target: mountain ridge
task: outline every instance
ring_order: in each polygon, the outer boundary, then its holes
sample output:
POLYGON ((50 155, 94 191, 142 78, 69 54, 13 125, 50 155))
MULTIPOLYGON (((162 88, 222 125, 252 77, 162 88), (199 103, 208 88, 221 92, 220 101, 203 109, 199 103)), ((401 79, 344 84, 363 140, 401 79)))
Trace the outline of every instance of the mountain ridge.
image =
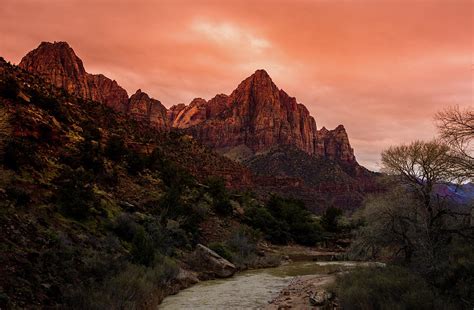
MULTIPOLYGON (((38 48, 28 53, 22 60, 19 67, 42 78, 71 95, 101 103, 126 116, 157 130, 187 135, 211 150, 242 164, 247 170, 228 165, 218 172, 226 181, 228 185, 244 184, 251 187, 263 197, 276 193, 289 197, 298 192, 309 209, 319 213, 330 204, 345 209, 356 209, 361 203, 366 192, 377 190, 374 181, 375 174, 358 164, 344 126, 340 125, 331 131, 323 127, 318 130, 315 120, 306 107, 277 86, 265 70, 260 69, 242 81, 229 95, 219 94, 209 100, 194 98, 189 105, 179 104, 166 109, 159 100, 153 99, 140 89, 130 96, 116 82, 102 75, 94 75, 87 73, 81 60, 66 42, 42 43, 38 48)), ((174 158, 186 165, 196 160, 188 157, 184 159, 174 158)), ((212 163, 207 163, 208 169, 212 169, 212 163)))
POLYGON ((293 145, 311 155, 338 161, 355 167, 359 167, 344 127, 339 125, 335 130, 317 129, 316 122, 305 106, 276 86, 267 72, 261 68, 242 81, 230 95, 219 94, 208 101, 201 98, 194 98, 189 105, 179 104, 167 109, 158 100, 151 98, 140 90, 129 97, 127 92, 114 80, 108 78, 101 74, 93 74, 87 73, 81 60, 67 42, 42 42, 37 48, 31 51, 21 60, 19 67, 41 76, 56 86, 64 89, 70 94, 103 103, 117 111, 129 114, 133 118, 152 124, 156 129, 167 130, 174 128, 185 131, 204 144, 225 154, 227 149, 244 146, 251 151, 249 155, 254 155, 267 151, 276 145, 293 145))

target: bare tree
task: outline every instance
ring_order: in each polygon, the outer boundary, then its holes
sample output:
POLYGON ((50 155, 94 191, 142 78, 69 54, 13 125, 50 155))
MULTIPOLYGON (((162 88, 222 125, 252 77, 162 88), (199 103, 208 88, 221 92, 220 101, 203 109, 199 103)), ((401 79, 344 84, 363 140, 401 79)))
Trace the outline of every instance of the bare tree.
POLYGON ((471 107, 461 110, 458 106, 454 106, 448 108, 443 111, 437 113, 435 117, 436 123, 441 137, 452 149, 453 163, 457 169, 459 175, 472 179, 474 178, 474 109, 471 107))
POLYGON ((422 142, 424 141, 415 141, 408 145, 393 146, 382 152, 382 158, 383 170, 386 174, 399 176, 404 183, 415 189, 421 200, 428 211, 432 213, 432 197, 433 187, 438 184, 456 181, 457 177, 454 170, 449 146, 438 141, 422 142))
POLYGON ((394 258, 402 256, 405 261, 410 263, 415 252, 424 249, 427 240, 425 214, 422 204, 403 188, 396 185, 385 193, 371 196, 367 198, 363 208, 357 211, 354 215, 355 219, 364 221, 366 224, 357 231, 357 235, 351 246, 349 254, 352 258, 359 259, 376 259, 382 256, 390 256, 394 258))
MULTIPOLYGON (((423 208, 426 233, 428 237, 423 245, 430 250, 433 255, 445 242, 449 242, 450 235, 458 235, 464 238, 473 239, 473 227, 464 224, 471 214, 466 207, 454 206, 448 195, 444 196, 435 191, 435 186, 443 184, 452 185, 452 182, 459 181, 458 169, 454 163, 450 147, 442 142, 436 140, 428 142, 416 141, 410 144, 392 147, 382 153, 383 171, 400 179, 409 192, 413 193, 423 208)), ((405 208, 414 208, 414 204, 406 204, 405 208)))

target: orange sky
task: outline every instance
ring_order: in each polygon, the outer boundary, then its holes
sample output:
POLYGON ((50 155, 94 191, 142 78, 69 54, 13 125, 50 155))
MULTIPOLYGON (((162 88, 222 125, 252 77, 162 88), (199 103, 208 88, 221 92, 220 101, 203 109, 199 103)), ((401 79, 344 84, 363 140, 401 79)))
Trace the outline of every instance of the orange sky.
POLYGON ((180 102, 189 103, 195 96, 209 99, 218 93, 229 93, 246 77, 261 68, 266 69, 277 85, 305 105, 316 119, 318 127, 334 128, 341 123, 345 125, 360 163, 372 169, 378 169, 380 153, 387 146, 417 139, 428 139, 434 136, 433 114, 448 105, 473 106, 473 21, 474 1, 452 0, 437 1, 419 0, 365 0, 300 1, 296 0, 252 1, 74 0, 2 0, 0 7, 0 56, 17 64, 23 55, 43 41, 67 41, 84 61, 87 72, 102 73, 118 81, 130 94, 139 88, 160 100, 167 107, 180 102))

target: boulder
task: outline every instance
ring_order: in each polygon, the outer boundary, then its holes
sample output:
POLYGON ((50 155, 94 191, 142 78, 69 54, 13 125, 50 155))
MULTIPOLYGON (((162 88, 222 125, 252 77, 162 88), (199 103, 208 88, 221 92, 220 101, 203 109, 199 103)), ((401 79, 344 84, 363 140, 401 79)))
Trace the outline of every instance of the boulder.
POLYGON ((313 306, 323 306, 328 305, 328 304, 333 298, 333 294, 325 290, 322 290, 318 291, 311 296, 309 298, 310 304, 313 306))
POLYGON ((201 244, 198 244, 188 260, 188 264, 195 270, 200 272, 207 278, 217 277, 222 278, 231 277, 236 271, 236 267, 231 263, 227 260, 223 258, 215 252, 201 244))

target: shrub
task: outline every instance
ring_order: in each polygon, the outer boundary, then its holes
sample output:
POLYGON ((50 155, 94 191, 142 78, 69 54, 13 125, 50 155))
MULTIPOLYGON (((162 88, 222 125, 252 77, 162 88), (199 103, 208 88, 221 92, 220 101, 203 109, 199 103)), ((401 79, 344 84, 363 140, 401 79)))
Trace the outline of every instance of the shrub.
POLYGON ((91 121, 87 121, 82 124, 83 134, 84 140, 100 141, 101 139, 101 133, 98 127, 91 121))
POLYGON ((245 213, 246 217, 246 221, 250 226, 263 232, 268 240, 274 243, 281 244, 285 244, 292 240, 298 243, 310 246, 315 245, 316 242, 320 240, 321 230, 320 226, 314 221, 310 212, 305 209, 304 204, 300 201, 292 199, 287 199, 276 196, 272 196, 265 207, 257 206, 251 206, 246 209, 245 213))
POLYGON ((233 211, 233 208, 231 202, 230 204, 230 200, 219 200, 215 203, 214 207, 215 211, 219 214, 223 216, 228 216, 232 215, 233 211))
POLYGON ((273 243, 280 244, 285 244, 289 242, 291 238, 288 225, 286 223, 276 220, 267 208, 259 206, 251 206, 245 210, 245 220, 250 226, 263 232, 266 239, 273 243))
POLYGON ((118 274, 103 281, 103 283, 95 283, 95 285, 85 285, 79 288, 75 287, 66 294, 65 299, 68 309, 141 309, 153 302, 157 303, 159 300, 153 300, 156 296, 160 297, 160 291, 171 281, 177 277, 179 269, 176 263, 170 257, 163 257, 152 267, 147 267, 139 265, 129 264, 125 265, 118 274))
POLYGON ((179 268, 177 264, 174 260, 167 256, 163 256, 156 259, 155 264, 151 272, 151 277, 155 285, 160 285, 162 286, 167 284, 177 277, 179 273, 179 268))
POLYGON ((155 249, 153 241, 149 235, 144 229, 143 227, 139 226, 134 236, 132 243, 132 247, 131 254, 133 262, 139 264, 146 266, 151 266, 154 261, 155 257, 155 249))
POLYGON ((104 162, 101 156, 100 151, 100 147, 98 143, 89 139, 86 139, 79 144, 79 152, 80 162, 85 168, 93 170, 95 174, 103 173, 105 170, 104 162))
POLYGON ((212 250, 218 254, 222 257, 228 260, 228 261, 232 261, 232 258, 233 254, 229 247, 226 244, 222 243, 210 243, 208 247, 212 250))
POLYGON ((127 169, 130 174, 135 175, 136 175, 145 169, 147 165, 147 161, 146 157, 139 153, 132 151, 130 151, 126 156, 127 169))
POLYGON ((104 152, 105 150, 105 155, 109 158, 114 161, 119 161, 127 152, 125 145, 125 143, 122 137, 114 135, 114 136, 110 137, 107 143, 104 152))
POLYGON ((133 219, 131 215, 127 213, 121 213, 115 220, 113 224, 113 229, 118 236, 123 239, 127 241, 132 241, 134 237, 138 230, 139 226, 133 219))
POLYGON ((339 218, 342 214, 342 210, 334 207, 328 207, 325 211, 321 218, 321 223, 323 227, 326 231, 332 232, 336 232, 339 231, 338 220, 339 218))
POLYGON ((77 219, 83 219, 89 216, 91 209, 95 207, 98 203, 98 201, 94 193, 92 181, 93 180, 92 175, 81 168, 74 170, 67 167, 57 179, 56 182, 59 186, 57 194, 57 204, 62 212, 67 215, 77 219))
POLYGON ((36 154, 37 150, 37 145, 33 142, 27 139, 22 138, 18 138, 8 142, 4 150, 4 156, 3 160, 4 166, 15 171, 19 171, 22 167, 27 166, 32 166, 37 169, 41 168, 41 161, 37 158, 36 154))
POLYGON ((69 123, 69 116, 67 110, 63 108, 57 99, 36 91, 31 91, 31 97, 30 102, 43 110, 47 111, 57 119, 65 123, 69 123))
POLYGON ((383 268, 367 268, 356 270, 341 276, 337 279, 337 293, 344 309, 434 309, 434 303, 433 302, 434 296, 433 292, 425 281, 420 277, 406 269, 394 266, 383 268))
POLYGON ((0 106, 0 156, 4 155, 3 154, 3 149, 7 140, 10 136, 12 131, 12 127, 10 123, 10 116, 6 108, 0 106))
POLYGON ((225 181, 221 178, 211 177, 206 180, 205 184, 208 186, 207 191, 213 199, 214 203, 214 208, 217 213, 223 216, 230 216, 233 212, 233 208, 230 202, 229 194, 225 186, 225 181))
POLYGON ((19 93, 20 89, 18 82, 12 77, 9 77, 3 80, 0 80, 0 96, 10 99, 15 99, 19 93))
POLYGON ((31 200, 30 194, 23 189, 18 187, 13 186, 9 186, 8 188, 7 186, 6 193, 8 198, 14 201, 17 206, 24 206, 30 202, 31 200))

